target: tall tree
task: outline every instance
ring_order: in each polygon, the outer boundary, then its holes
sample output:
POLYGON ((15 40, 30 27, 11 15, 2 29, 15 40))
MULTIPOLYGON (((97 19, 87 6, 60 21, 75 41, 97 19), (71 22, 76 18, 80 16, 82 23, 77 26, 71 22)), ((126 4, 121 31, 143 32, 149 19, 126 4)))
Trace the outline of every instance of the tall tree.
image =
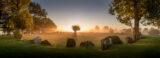
POLYGON ((160 0, 113 0, 112 4, 110 6, 109 13, 113 15, 116 15, 117 16, 117 20, 124 24, 129 25, 127 26, 132 26, 132 21, 134 21, 134 22, 133 26, 134 24, 133 38, 134 36, 133 40, 141 39, 140 38, 139 25, 140 21, 143 23, 150 22, 150 24, 152 24, 159 21, 152 20, 155 18, 160 18, 158 17, 159 15, 159 11, 160 9, 158 8, 159 6, 158 2, 156 2, 160 0), (152 11, 149 9, 153 9, 153 5, 155 7, 153 11, 152 11), (144 18, 146 19, 143 19, 144 18))
POLYGON ((0 0, 0 28, 2 28, 4 33, 6 34, 6 31, 9 36, 10 34, 10 32, 13 31, 13 22, 11 22, 10 18, 11 20, 11 0, 0 0))
POLYGON ((77 36, 77 31, 81 30, 80 29, 80 26, 78 25, 74 25, 73 24, 72 29, 74 32, 74 37, 76 40, 77 36))
POLYGON ((29 28, 33 22, 32 19, 32 17, 30 13, 27 8, 28 8, 29 4, 30 4, 30 0, 11 0, 11 7, 12 15, 11 13, 12 17, 12 20, 14 24, 14 28, 18 30, 23 30, 29 28))
POLYGON ((30 0, 0 0, 0 7, 1 5, 0 12, 0 16, 1 22, 3 20, 2 24, 3 23, 2 29, 3 27, 3 31, 7 31, 8 35, 12 30, 13 32, 13 28, 15 30, 21 31, 19 30, 24 30, 28 28, 30 28, 31 24, 33 23, 31 14, 30 13, 28 10, 28 7, 30 3, 30 0))
POLYGON ((47 11, 46 13, 45 9, 43 9, 39 3, 31 2, 28 9, 32 15, 33 17, 33 31, 37 31, 41 32, 41 31, 45 32, 49 30, 49 29, 56 30, 57 28, 56 24, 49 18, 47 18, 47 11))
POLYGON ((45 9, 42 9, 41 5, 39 3, 31 2, 28 9, 29 9, 30 12, 34 17, 45 18, 47 17, 47 13, 45 9))

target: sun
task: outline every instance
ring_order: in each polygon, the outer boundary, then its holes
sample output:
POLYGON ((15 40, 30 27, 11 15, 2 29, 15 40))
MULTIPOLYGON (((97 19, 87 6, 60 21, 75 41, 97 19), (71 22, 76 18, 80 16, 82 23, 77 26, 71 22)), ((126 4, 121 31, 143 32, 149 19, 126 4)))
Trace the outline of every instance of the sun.
POLYGON ((71 29, 73 28, 65 28, 64 31, 73 32, 75 32, 71 29))

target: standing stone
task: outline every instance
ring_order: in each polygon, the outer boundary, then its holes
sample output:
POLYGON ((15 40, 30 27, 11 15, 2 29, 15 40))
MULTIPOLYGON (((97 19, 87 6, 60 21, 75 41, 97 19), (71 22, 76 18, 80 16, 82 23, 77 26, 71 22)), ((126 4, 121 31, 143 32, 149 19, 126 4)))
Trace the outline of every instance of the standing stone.
POLYGON ((41 42, 42 45, 46 45, 51 46, 51 45, 48 40, 45 40, 41 42))
POLYGON ((133 42, 132 38, 130 37, 126 37, 126 43, 128 44, 132 44, 133 42))
POLYGON ((75 39, 74 38, 70 38, 67 40, 66 47, 75 47, 76 45, 75 39))
POLYGON ((112 38, 109 38, 109 43, 112 44, 113 42, 112 43, 112 38))
POLYGON ((82 47, 94 47, 94 43, 93 43, 90 41, 83 41, 85 42, 81 42, 80 45, 82 47))
POLYGON ((106 50, 107 49, 111 46, 112 42, 112 38, 111 37, 107 37, 107 38, 101 40, 101 46, 102 50, 106 50))
POLYGON ((39 37, 37 37, 33 39, 33 43, 36 44, 40 44, 42 39, 39 37))

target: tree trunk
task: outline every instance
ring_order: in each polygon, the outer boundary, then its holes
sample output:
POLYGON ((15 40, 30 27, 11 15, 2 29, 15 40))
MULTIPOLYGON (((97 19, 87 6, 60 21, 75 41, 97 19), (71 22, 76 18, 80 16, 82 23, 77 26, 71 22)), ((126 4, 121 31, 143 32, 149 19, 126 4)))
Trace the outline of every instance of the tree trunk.
POLYGON ((141 16, 139 15, 138 6, 137 8, 138 4, 138 0, 134 0, 134 11, 135 9, 134 16, 135 14, 134 19, 134 25, 133 36, 133 40, 134 42, 138 40, 139 39, 140 39, 139 24, 139 20, 140 22, 141 16))
POLYGON ((74 31, 74 39, 78 38, 77 37, 77 31, 74 31))
POLYGON ((139 32, 140 34, 139 29, 139 19, 135 19, 134 24, 133 37, 133 41, 135 41, 139 39, 140 37, 140 36, 139 32))

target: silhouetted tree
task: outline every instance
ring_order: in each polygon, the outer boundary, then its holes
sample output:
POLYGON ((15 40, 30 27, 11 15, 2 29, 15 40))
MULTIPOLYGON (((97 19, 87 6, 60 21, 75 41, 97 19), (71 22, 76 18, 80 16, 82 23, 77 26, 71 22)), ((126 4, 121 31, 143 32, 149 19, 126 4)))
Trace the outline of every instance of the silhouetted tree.
POLYGON ((78 25, 74 25, 73 24, 72 29, 74 32, 74 37, 76 40, 77 36, 77 31, 80 31, 80 26, 78 25))
POLYGON ((160 33, 160 31, 158 29, 150 28, 148 32, 150 35, 159 35, 160 33))
POLYGON ((45 18, 44 20, 43 18, 44 23, 42 27, 43 32, 47 32, 49 29, 53 29, 51 30, 56 31, 57 27, 55 23, 49 18, 45 18))
POLYGON ((114 33, 114 30, 111 28, 109 28, 109 32, 110 34, 114 33))
POLYGON ((42 18, 46 18, 47 14, 46 10, 44 9, 42 9, 41 5, 39 3, 31 2, 28 9, 29 9, 30 13, 35 17, 42 18))
POLYGON ((33 24, 32 28, 33 26, 32 33, 33 31, 37 31, 42 32, 40 31, 45 32, 49 30, 47 29, 52 29, 56 30, 57 28, 56 24, 49 18, 47 18, 47 11, 46 13, 45 9, 43 9, 39 3, 31 2, 28 9, 29 9, 29 10, 33 17, 33 24))
POLYGON ((109 27, 108 26, 104 26, 103 29, 104 31, 105 29, 105 31, 109 29, 109 27))
POLYGON ((130 21, 134 20, 134 28, 133 37, 134 37, 133 39, 135 40, 140 39, 139 24, 139 23, 142 19, 142 23, 146 23, 147 22, 146 26, 147 25, 152 24, 156 25, 160 25, 159 20, 160 16, 159 13, 160 15, 159 9, 160 11, 160 3, 159 5, 160 1, 158 0, 113 0, 112 4, 110 6, 109 13, 113 15, 116 15, 118 20, 122 23, 128 25, 128 26, 132 26, 132 22, 130 21), (144 19, 141 18, 146 18, 144 19))
POLYGON ((96 32, 97 31, 101 30, 100 29, 100 28, 97 24, 95 27, 96 32))

